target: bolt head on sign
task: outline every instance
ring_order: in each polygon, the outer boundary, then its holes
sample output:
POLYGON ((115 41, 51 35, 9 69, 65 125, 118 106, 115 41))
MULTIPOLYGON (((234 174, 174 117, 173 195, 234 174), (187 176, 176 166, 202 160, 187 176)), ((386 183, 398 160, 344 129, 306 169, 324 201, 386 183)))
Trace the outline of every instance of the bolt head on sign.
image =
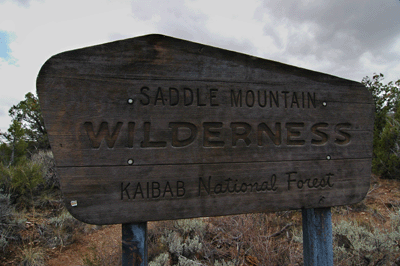
POLYGON ((306 208, 315 208, 351 204, 361 201, 368 191, 371 168, 374 107, 371 95, 362 84, 329 75, 218 48, 160 35, 148 35, 65 52, 51 57, 43 66, 37 78, 37 90, 58 172, 66 206, 73 216, 82 221, 95 224, 111 224, 272 211, 306 208))

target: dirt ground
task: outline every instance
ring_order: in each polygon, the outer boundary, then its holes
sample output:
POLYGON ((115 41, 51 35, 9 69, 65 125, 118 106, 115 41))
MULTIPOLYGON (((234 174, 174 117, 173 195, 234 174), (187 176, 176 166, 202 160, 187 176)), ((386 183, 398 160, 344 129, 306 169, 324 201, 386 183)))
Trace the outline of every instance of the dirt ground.
POLYGON ((120 248, 121 244, 121 225, 109 225, 111 226, 106 226, 102 229, 93 232, 87 235, 83 235, 79 240, 72 244, 60 250, 55 249, 50 256, 52 257, 47 263, 47 265, 52 266, 63 266, 68 265, 72 266, 83 265, 83 259, 90 254, 93 249, 102 250, 107 253, 118 252, 115 250, 104 250, 110 248, 120 248))

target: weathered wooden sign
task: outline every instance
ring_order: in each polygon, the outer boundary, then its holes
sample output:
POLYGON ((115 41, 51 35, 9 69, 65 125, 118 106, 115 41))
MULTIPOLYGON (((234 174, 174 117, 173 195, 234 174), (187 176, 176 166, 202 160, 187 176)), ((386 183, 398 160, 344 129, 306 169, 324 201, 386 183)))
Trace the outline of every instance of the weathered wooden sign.
POLYGON ((148 35, 58 54, 49 59, 42 68, 37 79, 37 90, 56 163, 66 204, 74 217, 87 223, 102 224, 124 223, 293 209, 325 207, 355 203, 363 199, 369 187, 372 151, 372 137, 374 112, 372 98, 366 88, 359 83, 279 63, 221 49, 160 35, 148 35))

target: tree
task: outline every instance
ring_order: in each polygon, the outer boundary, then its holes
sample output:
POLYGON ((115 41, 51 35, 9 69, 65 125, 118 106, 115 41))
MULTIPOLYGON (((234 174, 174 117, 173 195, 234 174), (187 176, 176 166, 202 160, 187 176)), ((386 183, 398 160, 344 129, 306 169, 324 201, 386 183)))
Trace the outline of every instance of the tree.
POLYGON ((27 93, 24 100, 15 105, 10 108, 9 113, 12 119, 12 122, 7 132, 2 135, 0 139, 0 162, 7 166, 16 165, 19 161, 37 150, 46 150, 50 148, 47 132, 45 128, 38 99, 33 93, 27 93))
POLYGON ((383 74, 376 74, 371 78, 367 77, 363 78, 362 82, 369 90, 372 94, 375 105, 375 120, 373 142, 373 159, 372 168, 373 172, 380 175, 385 178, 395 178, 400 179, 400 106, 400 79, 394 82, 392 81, 386 84, 382 82, 384 78, 383 74))
POLYGON ((26 133, 23 127, 22 128, 22 123, 15 119, 10 126, 7 132, 2 137, 7 141, 0 144, 1 159, 1 163, 5 165, 13 165, 17 163, 22 159, 26 157, 26 151, 28 147, 28 144, 25 137, 26 133))
POLYGON ((19 121, 25 131, 27 141, 29 146, 28 148, 29 150, 46 149, 50 148, 47 132, 45 128, 40 106, 38 98, 33 94, 29 92, 25 96, 25 100, 21 101, 16 105, 12 106, 8 113, 12 117, 12 121, 19 121))

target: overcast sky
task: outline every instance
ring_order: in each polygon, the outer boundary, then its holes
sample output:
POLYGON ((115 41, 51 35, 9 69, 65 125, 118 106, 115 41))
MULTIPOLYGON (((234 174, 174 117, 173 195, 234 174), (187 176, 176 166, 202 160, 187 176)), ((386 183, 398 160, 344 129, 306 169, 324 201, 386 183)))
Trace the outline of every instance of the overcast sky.
POLYGON ((400 79, 400 0, 287 0, 283 1, 267 0, 248 0, 244 1, 220 0, 119 1, 99 0, 92 1, 78 0, 59 1, 53 0, 0 0, 0 128, 3 133, 8 129, 10 122, 8 111, 11 106, 22 100, 27 92, 35 92, 36 77, 43 63, 53 55, 65 51, 122 39, 154 33, 158 33, 231 50, 244 53, 357 81, 361 81, 364 76, 371 76, 375 73, 383 73, 387 81, 400 79))

